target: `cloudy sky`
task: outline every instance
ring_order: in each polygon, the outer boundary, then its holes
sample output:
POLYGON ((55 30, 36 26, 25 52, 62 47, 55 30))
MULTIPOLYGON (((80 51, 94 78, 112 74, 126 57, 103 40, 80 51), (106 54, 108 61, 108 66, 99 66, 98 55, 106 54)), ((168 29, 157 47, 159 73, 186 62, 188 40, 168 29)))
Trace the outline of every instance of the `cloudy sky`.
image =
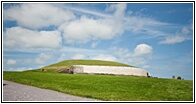
POLYGON ((48 65, 64 60, 75 59, 90 59, 116 61, 124 63, 145 69, 153 76, 165 78, 171 78, 173 75, 180 76, 185 79, 193 79, 193 3, 23 3, 25 4, 17 3, 3 3, 3 71, 19 71, 39 68, 48 65))

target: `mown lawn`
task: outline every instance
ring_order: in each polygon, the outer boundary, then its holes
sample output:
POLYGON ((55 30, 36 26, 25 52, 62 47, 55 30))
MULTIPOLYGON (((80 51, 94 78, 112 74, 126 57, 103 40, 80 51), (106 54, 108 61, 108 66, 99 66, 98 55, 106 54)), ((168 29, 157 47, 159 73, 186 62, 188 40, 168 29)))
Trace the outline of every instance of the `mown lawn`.
POLYGON ((30 72, 26 71, 28 72, 3 72, 3 79, 11 81, 38 87, 57 91, 74 95, 103 100, 108 101, 192 101, 193 99, 193 81, 189 80, 181 80, 153 78, 138 77, 128 76, 121 76, 103 75, 99 75, 77 74, 68 74, 37 72, 30 72))

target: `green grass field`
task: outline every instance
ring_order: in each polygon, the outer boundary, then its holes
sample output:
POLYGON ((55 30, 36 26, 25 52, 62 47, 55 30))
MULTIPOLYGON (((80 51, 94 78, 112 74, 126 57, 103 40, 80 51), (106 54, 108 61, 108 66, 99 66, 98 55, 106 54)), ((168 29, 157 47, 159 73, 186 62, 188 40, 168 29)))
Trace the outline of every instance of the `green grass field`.
POLYGON ((106 101, 192 101, 193 99, 193 81, 189 80, 181 80, 154 78, 139 77, 127 76, 102 75, 75 74, 65 74, 46 72, 41 72, 37 70, 38 71, 32 72, 34 71, 18 72, 3 72, 3 79, 11 81, 28 85, 35 86, 42 88, 49 89, 61 92, 79 96, 98 99, 106 101))

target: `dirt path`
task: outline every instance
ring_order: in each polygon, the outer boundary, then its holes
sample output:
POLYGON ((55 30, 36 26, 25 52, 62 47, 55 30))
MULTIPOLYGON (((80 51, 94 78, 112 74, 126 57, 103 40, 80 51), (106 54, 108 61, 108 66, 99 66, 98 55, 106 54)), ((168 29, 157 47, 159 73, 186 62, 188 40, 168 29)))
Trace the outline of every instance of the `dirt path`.
POLYGON ((4 80, 3 81, 3 101, 92 101, 99 101, 95 99, 84 98, 75 96, 62 93, 50 90, 43 89, 31 86, 25 85, 20 84, 4 80))

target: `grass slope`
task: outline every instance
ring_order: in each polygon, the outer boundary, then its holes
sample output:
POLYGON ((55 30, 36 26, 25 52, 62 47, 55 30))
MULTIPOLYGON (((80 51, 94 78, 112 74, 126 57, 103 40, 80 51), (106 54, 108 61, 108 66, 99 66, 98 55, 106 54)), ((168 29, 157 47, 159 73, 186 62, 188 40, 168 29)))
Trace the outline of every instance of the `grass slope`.
POLYGON ((66 60, 61 62, 60 62, 47 66, 46 66, 43 68, 47 70, 46 71, 50 72, 54 72, 58 71, 56 72, 61 72, 63 69, 68 68, 73 65, 96 65, 111 66, 121 66, 134 67, 132 66, 116 62, 109 61, 95 60, 66 60))
POLYGON ((148 78, 144 77, 122 76, 100 75, 73 74, 48 73, 46 72, 3 72, 3 79, 29 85, 36 86, 42 88, 49 89, 61 92, 85 97, 98 99, 108 101, 192 101, 193 99, 193 81, 187 80, 160 79, 148 78))
POLYGON ((53 64, 49 66, 46 67, 51 67, 64 66, 68 66, 69 67, 73 65, 96 65, 111 66, 130 66, 128 65, 116 62, 109 61, 95 60, 66 60, 55 64, 53 64))

